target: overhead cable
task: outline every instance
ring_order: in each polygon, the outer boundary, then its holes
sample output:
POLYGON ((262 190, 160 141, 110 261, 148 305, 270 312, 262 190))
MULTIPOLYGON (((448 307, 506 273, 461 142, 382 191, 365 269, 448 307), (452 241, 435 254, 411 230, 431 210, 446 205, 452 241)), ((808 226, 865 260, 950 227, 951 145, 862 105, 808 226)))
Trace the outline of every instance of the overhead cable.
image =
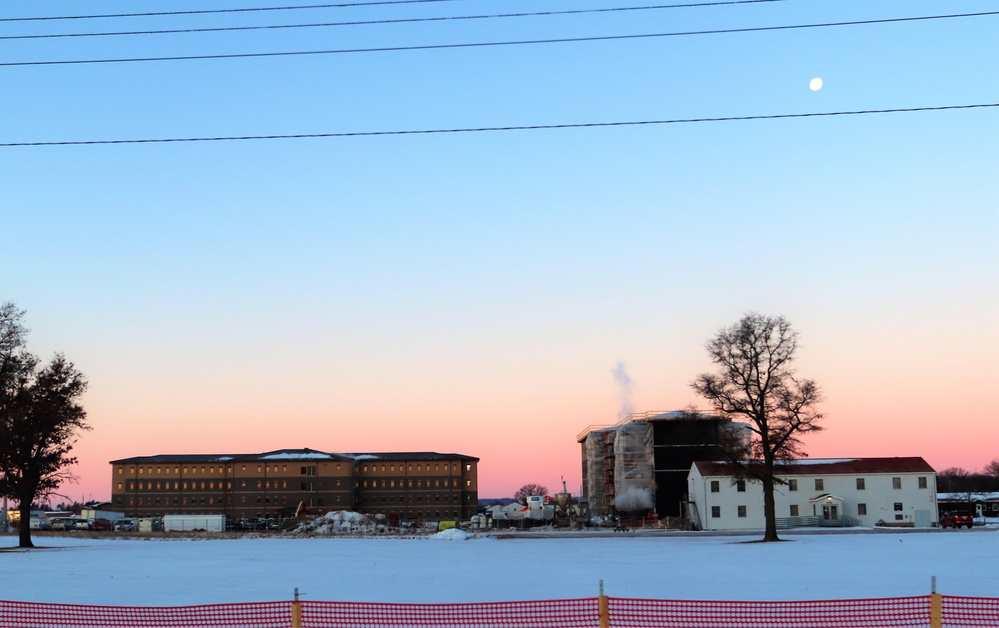
POLYGON ((91 140, 0 143, 0 147, 96 145, 203 142, 293 139, 337 138, 384 136, 496 132, 635 126, 765 120, 882 114, 924 112, 999 107, 999 103, 959 105, 928 107, 825 112, 745 116, 610 122, 554 124, 542 125, 481 127, 438 129, 381 131, 326 133, 204 137, 111 140, 91 140))
POLYGON ((680 4, 583 9, 457 16, 443 16, 416 18, 406 18, 318 23, 196 28, 88 33, 73 33, 18 35, 0 36, 0 40, 98 37, 226 32, 354 26, 451 21, 476 20, 506 18, 541 17, 620 12, 626 12, 726 5, 742 3, 779 2, 787 0, 741 0, 737 2, 709 2, 693 4, 680 4))
POLYGON ((429 50, 565 43, 607 41, 743 33, 894 23, 999 15, 999 11, 988 12, 923 16, 869 20, 775 26, 643 34, 598 36, 510 41, 398 46, 371 48, 248 53, 98 59, 9 62, 0 62, 1 67, 56 65, 69 65, 196 60, 300 56, 429 50))
POLYGON ((338 8, 346 8, 372 6, 452 2, 460 0, 378 0, 371 2, 361 2, 273 7, 221 9, 132 13, 62 16, 43 16, 12 18, 0 18, 0 22, 45 21, 142 17, 148 17, 194 15, 292 10, 338 8))
MULTIPOLYGON (((352 8, 372 6, 429 3, 452 2, 459 0, 379 0, 381 1, 309 5, 223 9, 215 9, 180 11, 86 15, 64 16, 45 16, 10 18, 0 18, 0 22, 43 21, 94 19, 143 17, 175 16, 234 13, 298 10, 309 10, 335 8, 352 8)), ((693 7, 781 2, 787 0, 732 0, 722 1, 714 1, 673 5, 678 8, 683 7, 693 7)))

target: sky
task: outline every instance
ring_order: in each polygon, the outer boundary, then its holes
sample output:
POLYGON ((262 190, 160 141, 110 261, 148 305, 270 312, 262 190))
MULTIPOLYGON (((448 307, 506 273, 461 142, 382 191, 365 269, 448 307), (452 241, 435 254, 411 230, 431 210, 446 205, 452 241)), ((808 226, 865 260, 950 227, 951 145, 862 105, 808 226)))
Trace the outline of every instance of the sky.
MULTIPOLYGON (((852 533, 784 533, 785 543, 748 543, 749 537, 634 533, 599 537, 561 532, 562 538, 537 538, 529 531, 514 539, 456 535, 454 530, 422 538, 244 538, 173 540, 151 539, 112 539, 35 535, 41 551, 15 551, 16 537, 0 537, 5 566, 19 577, 4 584, 4 600, 65 604, 149 606, 178 606, 290 600, 296 587, 305 601, 420 603, 455 603, 597 598, 601 580, 608 597, 637 599, 769 601, 861 599, 926 596, 936 575, 936 591, 946 596, 996 598, 994 570, 985 556, 995 555, 995 528, 955 531, 852 533), (802 563, 821 558, 822 569, 802 569, 802 563)), ((979 613, 998 611, 981 603, 979 613)))
MULTIPOLYGON (((0 147, 0 298, 25 309, 29 349, 45 358, 62 351, 87 377, 89 430, 76 443, 78 481, 59 490, 70 501, 110 497, 110 459, 169 453, 245 453, 304 447, 333 452, 434 451, 479 456, 480 497, 507 497, 528 482, 580 491, 579 433, 590 425, 614 424, 622 413, 706 407, 688 384, 711 367, 703 343, 749 311, 786 316, 801 336, 797 371, 823 387, 826 430, 804 443, 813 457, 922 456, 935 468, 979 469, 999 455, 999 122, 999 108, 898 113, 532 130, 230 141, 0 147)), ((406 131, 673 120, 999 104, 999 15, 747 32, 529 44, 221 59, 16 65, 29 62, 369 49, 656 34, 847 22, 994 11, 985 0, 881 2, 783 1, 561 15, 196 33, 0 40, 0 144, 406 131)), ((46 21, 12 19, 137 12, 135 2, 6 3, 0 11, 1 37, 391 20, 642 6, 622 1, 450 0, 362 7, 46 21)), ((217 0, 213 2, 143 2, 141 12, 297 6, 217 0)))

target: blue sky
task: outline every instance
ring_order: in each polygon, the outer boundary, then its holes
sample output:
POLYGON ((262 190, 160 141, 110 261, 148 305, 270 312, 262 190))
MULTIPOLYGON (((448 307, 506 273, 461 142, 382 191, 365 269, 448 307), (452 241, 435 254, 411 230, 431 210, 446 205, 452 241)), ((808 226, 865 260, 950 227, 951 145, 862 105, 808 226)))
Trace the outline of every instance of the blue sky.
MULTIPOLYGON (((109 491, 107 460, 136 455, 307 447, 343 451, 444 449, 482 457, 483 492, 509 495, 525 482, 579 481, 575 434, 589 424, 615 422, 620 399, 611 370, 621 361, 634 381, 637 410, 669 410, 697 403, 687 383, 709 367, 702 343, 747 310, 786 315, 802 334, 801 370, 827 389, 827 431, 813 441, 812 455, 923 455, 934 466, 980 467, 995 457, 999 334, 999 116, 996 109, 632 127, 300 140, 0 148, 0 297, 27 309, 31 348, 44 355, 63 350, 92 380, 87 402, 94 429, 79 444, 81 491, 109 491), (941 436, 933 427, 943 413, 958 427, 941 436)), ((0 67, 0 143, 347 132, 654 120, 999 103, 999 15, 904 23, 617 41, 250 59, 0 67), (807 86, 813 76, 825 80, 818 93, 807 86)), ((865 20, 997 10, 994 1, 784 2, 569 16, 203 34, 0 41, 0 62, 383 47, 652 33, 865 20)), ((457 1, 414 5, 105 20, 0 22, 0 35, 280 24, 632 6, 642 3, 457 1)), ((6 5, 0 17, 273 6, 220 2, 54 3, 6 5)))

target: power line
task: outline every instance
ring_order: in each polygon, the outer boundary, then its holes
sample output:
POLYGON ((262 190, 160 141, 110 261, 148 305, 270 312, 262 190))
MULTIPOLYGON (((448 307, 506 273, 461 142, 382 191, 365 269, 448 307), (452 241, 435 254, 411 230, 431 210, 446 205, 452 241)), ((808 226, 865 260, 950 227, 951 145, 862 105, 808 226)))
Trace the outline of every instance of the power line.
POLYGON ((959 105, 928 107, 846 111, 722 117, 587 123, 462 128, 382 131, 242 136, 113 140, 98 140, 0 143, 0 147, 54 146, 202 142, 261 140, 335 138, 410 135, 443 134, 520 131, 633 126, 724 122, 862 115, 921 112, 999 107, 999 103, 985 104, 959 105))
POLYGON ((118 63, 248 58, 323 55, 361 53, 411 51, 525 45, 623 40, 759 32, 879 24, 999 15, 999 11, 988 12, 896 18, 795 25, 789 25, 645 34, 599 36, 511 41, 421 45, 329 50, 223 54, 156 57, 42 61, 10 62, 0 63, 0 67, 118 63))
POLYGON ((43 21, 93 19, 167 16, 255 12, 314 9, 362 7, 370 6, 416 4, 431 3, 452 2, 460 0, 379 0, 371 2, 359 2, 328 4, 251 8, 221 9, 159 12, 110 14, 40 17, 0 18, 0 22, 43 21))
MULTIPOLYGON (((311 5, 226 9, 135 13, 89 15, 40 17, 0 18, 0 22, 43 21, 93 19, 143 17, 172 16, 276 11, 325 9, 330 8, 352 8, 370 6, 425 3, 438 2, 451 2, 459 0, 383 0, 381 1, 311 5)), ((682 8, 781 2, 786 0, 721 0, 715 1, 670 5, 671 8, 682 8)))
POLYGON ((91 33, 74 33, 0 36, 0 40, 10 40, 122 36, 201 33, 331 27, 431 22, 473 20, 504 18, 539 17, 619 12, 627 12, 699 7, 711 7, 723 5, 781 2, 788 0, 738 0, 734 1, 663 5, 602 8, 476 15, 466 16, 447 16, 354 21, 298 24, 194 28, 91 33))

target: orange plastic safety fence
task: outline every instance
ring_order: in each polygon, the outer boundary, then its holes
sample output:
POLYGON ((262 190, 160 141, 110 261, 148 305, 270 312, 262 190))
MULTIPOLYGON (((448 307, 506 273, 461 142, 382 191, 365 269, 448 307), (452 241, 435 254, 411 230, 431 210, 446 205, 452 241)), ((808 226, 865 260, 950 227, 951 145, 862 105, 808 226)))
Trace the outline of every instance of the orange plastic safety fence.
POLYGON ((170 607, 138 607, 92 606, 23 602, 0 601, 0 625, 5 628, 189 628, 239 627, 244 628, 287 628, 290 624, 290 602, 241 603, 170 607))
POLYGON ((599 626, 598 598, 513 602, 448 604, 407 604, 328 602, 302 602, 303 628, 429 628, 433 627, 450 628, 594 628, 599 626))
POLYGON ((845 600, 773 602, 719 601, 678 601, 610 598, 610 625, 616 628, 662 628, 671 627, 694 628, 923 628, 930 625, 930 596, 900 598, 845 600))
MULTIPOLYGON (((720 601, 690 601, 608 598, 609 624, 612 628, 926 628, 930 622, 930 596, 874 599, 772 602, 720 601)), ((402 604, 300 601, 302 628, 595 628, 600 625, 598 597, 564 600, 450 604, 402 604)), ((230 627, 253 628, 290 628, 292 624, 292 602, 272 602, 170 607, 81 606, 77 605, 0 601, 0 626, 7 628, 202 628, 230 627)), ((946 628, 999 628, 999 598, 942 596, 942 625, 946 628)))
POLYGON ((994 628, 999 627, 999 598, 989 598, 950 596, 941 597, 943 603, 942 614, 943 626, 950 628, 994 628))

